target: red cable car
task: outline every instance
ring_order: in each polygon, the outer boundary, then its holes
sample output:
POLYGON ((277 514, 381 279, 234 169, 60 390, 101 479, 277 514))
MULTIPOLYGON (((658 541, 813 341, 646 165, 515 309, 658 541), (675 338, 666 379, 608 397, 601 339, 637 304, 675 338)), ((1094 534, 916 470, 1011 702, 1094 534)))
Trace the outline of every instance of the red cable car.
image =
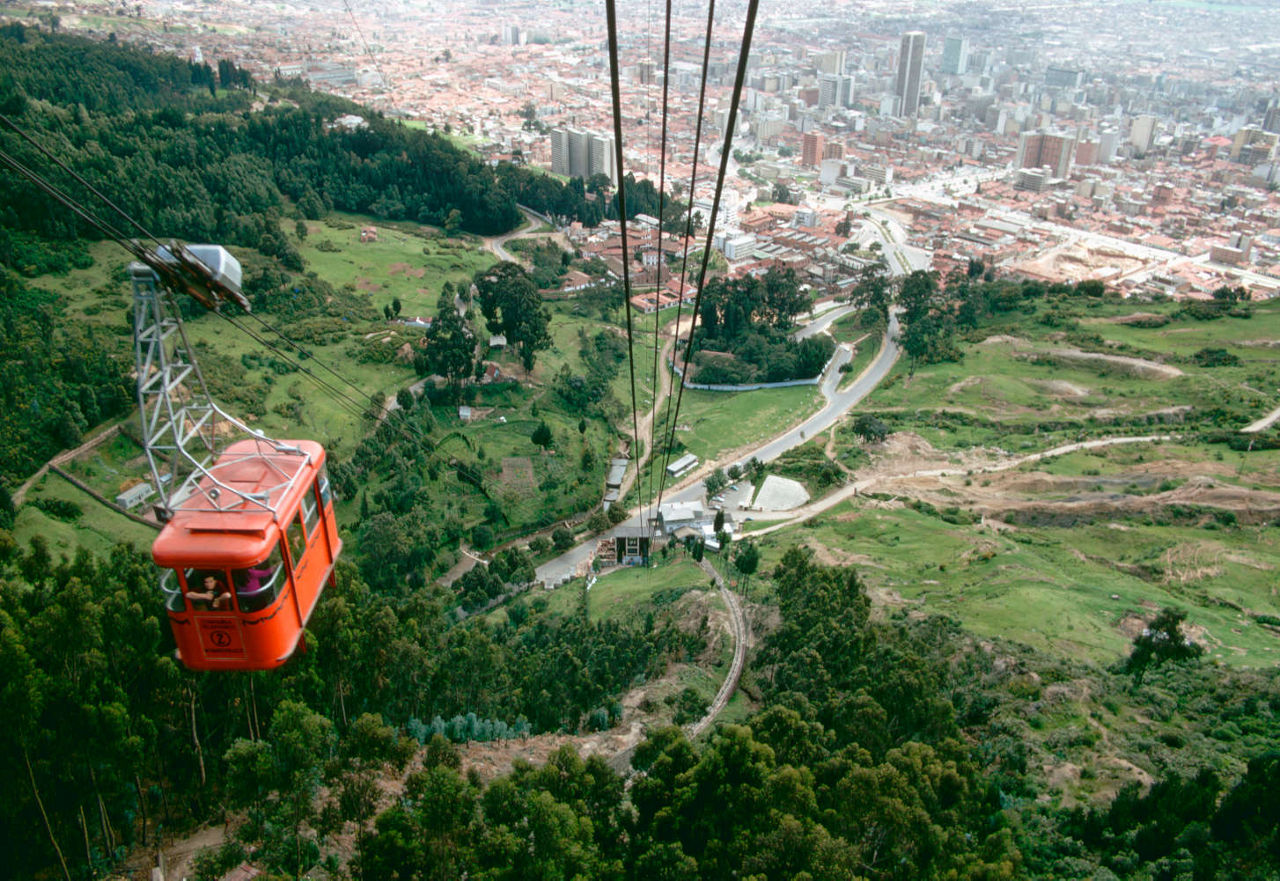
POLYGON ((273 441, 221 410, 210 398, 181 321, 173 292, 183 291, 214 311, 230 300, 249 310, 240 288, 241 269, 236 259, 218 245, 171 246, 144 254, 143 262, 131 264, 135 310, 134 333, 139 405, 146 450, 160 500, 155 507, 163 527, 152 548, 153 560, 165 570, 160 583, 180 659, 189 668, 201 670, 265 670, 281 666, 302 643, 303 632, 341 552, 323 447, 312 441, 273 441))
POLYGON ((279 666, 293 654, 326 582, 332 584, 334 565, 343 545, 337 533, 323 447, 313 442, 271 442, 240 440, 228 447, 187 502, 179 503, 151 549, 154 562, 167 570, 160 582, 180 661, 190 668, 204 670, 264 670, 279 666), (202 502, 220 495, 218 484, 234 484, 238 491, 232 506, 214 510, 202 502), (241 496, 263 496, 263 508, 246 503, 241 496))

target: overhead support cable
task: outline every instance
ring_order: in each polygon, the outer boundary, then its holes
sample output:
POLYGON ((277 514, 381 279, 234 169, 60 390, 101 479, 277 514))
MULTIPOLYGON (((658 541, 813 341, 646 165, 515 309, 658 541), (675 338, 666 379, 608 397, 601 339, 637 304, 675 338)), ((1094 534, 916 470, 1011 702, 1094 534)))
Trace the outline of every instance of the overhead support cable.
MULTIPOLYGON (((615 0, 606 0, 606 8, 609 39, 609 55, 615 140, 615 165, 619 178, 617 194, 622 246, 623 292, 625 306, 631 405, 634 445, 638 446, 642 441, 638 427, 631 295, 630 264, 631 260, 628 246, 625 180, 623 173, 623 141, 615 0)), ((632 460, 638 462, 637 450, 632 448, 632 460)))
MULTIPOLYGON (((663 55, 663 75, 659 175, 659 202, 657 240, 658 257, 655 293, 653 359, 651 378, 651 389, 652 399, 650 415, 648 454, 648 491, 645 499, 653 499, 654 472, 652 467, 657 459, 655 442, 659 403, 658 380, 661 352, 660 344, 662 281, 662 272, 665 261, 663 247, 663 230, 665 209, 669 92, 669 72, 671 37, 672 0, 666 0, 663 55)), ((650 526, 650 545, 656 520, 656 516, 647 519, 650 526)), ((677 330, 679 316, 677 312, 677 330)))
MULTIPOLYGON (((747 66, 758 6, 758 0, 748 0, 747 11, 736 74, 725 131, 720 163, 697 284, 689 337, 684 359, 684 374, 679 375, 675 412, 671 424, 671 437, 669 444, 674 442, 674 435, 689 368, 693 355, 698 321, 718 213, 731 150, 743 85, 745 81, 747 66)), ((659 480, 665 482, 666 473, 665 469, 659 480)))
MULTIPOLYGON (((679 235, 682 245, 680 278, 675 325, 675 340, 673 344, 673 359, 678 356, 679 328, 682 317, 688 270, 689 243, 696 189, 702 129, 705 115, 706 88, 709 68, 709 55, 715 15, 715 0, 709 1, 701 71, 698 107, 695 123, 695 137, 693 157, 688 190, 688 202, 684 227, 679 235)), ((665 483, 666 469, 669 464, 674 440, 674 422, 669 400, 676 395, 676 390, 673 386, 668 392, 668 402, 664 409, 663 435, 667 435, 670 426, 669 436, 664 448, 656 505, 660 507, 665 483)))

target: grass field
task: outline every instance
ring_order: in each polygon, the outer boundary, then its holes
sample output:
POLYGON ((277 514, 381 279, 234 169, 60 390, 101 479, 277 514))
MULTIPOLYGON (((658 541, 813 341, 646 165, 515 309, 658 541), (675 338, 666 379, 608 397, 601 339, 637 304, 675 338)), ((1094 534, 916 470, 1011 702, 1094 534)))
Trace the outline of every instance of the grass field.
POLYGON ((822 400, 821 394, 812 386, 743 392, 714 392, 686 389, 683 394, 676 435, 689 451, 706 460, 745 444, 769 439, 788 429, 816 411, 822 400))
POLYGON ((1280 344, 1280 303, 1257 303, 1252 317, 1197 321, 1176 317, 1177 304, 1140 304, 1093 300, 1071 305, 1066 324, 1041 322, 1047 310, 1042 303, 1033 313, 1004 316, 971 334, 959 362, 912 367, 905 358, 862 406, 880 414, 893 428, 915 430, 936 446, 953 449, 987 444, 1014 452, 1040 449, 1086 436, 1178 430, 1215 414, 1221 428, 1242 427, 1280 403, 1280 361, 1270 343, 1280 344), (1068 348, 1164 363, 1182 375, 1159 376, 1149 370, 1098 360, 1087 362, 1067 360, 1054 354, 1068 348), (1221 367, 1205 367, 1193 357, 1202 350, 1222 348, 1240 363, 1221 367), (1163 327, 1140 327, 1116 321, 1140 312, 1171 319, 1163 327))
MULTIPOLYGON (((588 592, 588 610, 591 621, 626 618, 640 610, 656 603, 664 605, 673 601, 688 589, 706 587, 709 578, 694 562, 680 559, 649 568, 629 567, 616 570, 601 576, 588 592)), ((581 587, 581 581, 576 581, 549 594, 549 609, 569 615, 578 605, 581 587)))
MULTIPOLYGON (((1187 433, 1184 439, 1089 450, 1021 467, 1023 472, 1097 480, 1090 491, 1138 496, 1174 489, 1192 478, 1207 477, 1219 484, 1274 491, 1280 484, 1280 451, 1241 453, 1197 440, 1207 414, 1227 413, 1223 427, 1238 427, 1276 404, 1280 382, 1280 304, 1255 304, 1252 317, 1198 321, 1176 316, 1177 305, 1089 301, 1057 305, 1069 320, 1045 323, 1043 303, 1030 313, 1005 316, 972 335, 961 362, 922 366, 912 373, 905 359, 865 404, 897 429, 915 431, 943 452, 982 445, 1017 453, 1038 451, 1087 436, 1187 433), (1137 374, 1124 365, 1036 358, 1066 348, 1159 361, 1182 372, 1165 378, 1146 368, 1137 374), (1195 355, 1218 347, 1240 360, 1225 367, 1205 367, 1195 355), (1159 327, 1141 327, 1119 321, 1140 311, 1169 319, 1159 327)), ((1165 605, 1188 609, 1192 636, 1203 643, 1212 661, 1244 667, 1280 664, 1280 635, 1255 619, 1280 614, 1275 572, 1280 570, 1280 538, 1266 526, 1235 526, 1207 514, 1191 525, 1161 525, 1148 516, 1085 517, 1070 528, 1041 526, 1000 529, 944 521, 938 514, 863 499, 845 503, 812 522, 761 539, 764 572, 790 544, 808 544, 824 562, 855 566, 884 605, 952 616, 981 637, 1005 637, 1059 656, 1109 663, 1124 656, 1143 622, 1165 605)), ((1037 502, 1066 501, 1080 491, 1078 482, 1034 493, 1037 502)), ((839 434, 841 450, 857 445, 848 432, 839 434)))
MULTIPOLYGON (((872 363, 879 352, 883 336, 873 332, 858 344, 844 377, 838 389, 843 390, 851 386, 868 366, 872 363)), ((861 338, 866 332, 861 331, 851 336, 851 340, 861 338)))
POLYGON ((468 285, 475 272, 492 264, 496 259, 473 237, 445 238, 432 228, 406 223, 391 223, 335 213, 325 220, 307 222, 308 236, 302 240, 290 235, 309 268, 336 288, 348 284, 371 295, 374 307, 380 310, 395 298, 401 300, 403 317, 435 315, 440 290, 445 282, 468 285), (377 228, 377 241, 360 242, 361 228, 370 225, 377 228), (336 251, 322 250, 322 242, 324 248, 335 247, 336 251))
POLYGON ((50 473, 35 484, 26 499, 27 503, 18 511, 13 530, 14 539, 20 545, 26 545, 33 536, 40 535, 48 542, 49 550, 55 559, 62 555, 72 559, 80 546, 103 557, 118 543, 131 544, 141 550, 148 550, 158 531, 137 523, 104 506, 59 476, 50 473), (39 499, 55 499, 72 503, 82 511, 81 517, 69 522, 52 516, 35 506, 39 499))
POLYGON ((799 543, 814 549, 820 560, 855 566, 865 581, 886 603, 954 617, 979 636, 1005 637, 1057 655, 1108 663, 1126 655, 1133 634, 1123 629, 1167 605, 1186 608, 1192 625, 1203 629, 1209 657, 1229 665, 1272 666, 1280 662, 1280 636, 1253 621, 1250 614, 1280 615, 1274 572, 1280 567, 1280 536, 1266 527, 1157 526, 1135 518, 1061 528, 1020 528, 1002 533, 977 525, 954 525, 909 508, 885 508, 860 501, 841 505, 811 523, 758 539, 762 550, 761 571, 768 571, 786 548, 799 543))

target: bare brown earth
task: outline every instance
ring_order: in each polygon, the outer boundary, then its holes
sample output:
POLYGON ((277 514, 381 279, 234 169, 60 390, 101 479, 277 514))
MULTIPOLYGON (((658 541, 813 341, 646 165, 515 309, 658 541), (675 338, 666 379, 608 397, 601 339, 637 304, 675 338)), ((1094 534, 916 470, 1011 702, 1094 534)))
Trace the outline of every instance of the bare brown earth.
POLYGON ((1243 524, 1267 522, 1280 515, 1280 493, 1238 486, 1222 480, 1233 472, 1226 463, 1208 462, 1189 463, 1172 458, 1134 464, 1128 471, 1103 477, 1093 476, 1056 475, 1041 471, 1004 471, 1011 458, 999 451, 975 449, 960 454, 939 452, 917 434, 899 433, 887 439, 884 452, 858 474, 860 483, 867 481, 866 491, 897 493, 944 507, 959 505, 986 518, 1004 521, 1032 515, 1048 523, 1061 524, 1150 513, 1174 504, 1231 510, 1243 524), (1165 479, 1186 480, 1179 487, 1163 492, 1152 492, 1165 479), (1132 494, 1135 489, 1148 494, 1132 494))

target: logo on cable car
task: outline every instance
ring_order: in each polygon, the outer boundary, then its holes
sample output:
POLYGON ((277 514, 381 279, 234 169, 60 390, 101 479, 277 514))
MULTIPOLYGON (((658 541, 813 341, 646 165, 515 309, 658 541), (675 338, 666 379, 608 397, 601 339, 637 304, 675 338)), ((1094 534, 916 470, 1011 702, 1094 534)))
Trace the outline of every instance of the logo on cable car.
POLYGON ((244 648, 240 633, 234 618, 199 618, 198 621, 202 645, 206 655, 244 655, 244 648))

